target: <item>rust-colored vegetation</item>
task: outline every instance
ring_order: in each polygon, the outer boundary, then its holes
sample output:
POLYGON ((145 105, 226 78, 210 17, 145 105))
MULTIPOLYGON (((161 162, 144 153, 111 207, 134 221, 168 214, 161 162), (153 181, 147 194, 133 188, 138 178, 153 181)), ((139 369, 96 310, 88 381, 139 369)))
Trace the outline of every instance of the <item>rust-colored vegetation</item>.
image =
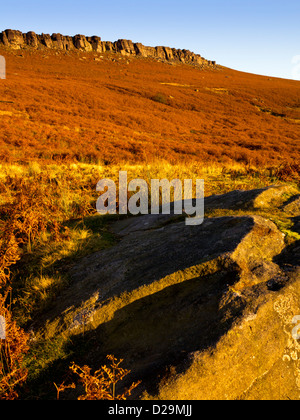
POLYGON ((94 60, 96 53, 56 53, 52 51, 19 51, 11 52, 3 50, 7 63, 7 79, 0 82, 0 161, 21 162, 35 160, 75 161, 96 163, 141 162, 165 159, 173 163, 193 160, 227 163, 232 161, 257 165, 277 165, 284 162, 293 163, 299 157, 300 107, 299 97, 300 89, 299 82, 265 77, 239 72, 224 68, 202 70, 180 64, 173 66, 148 59, 128 59, 116 54, 104 54, 101 59, 94 60))
POLYGON ((16 227, 14 224, 15 220, 13 216, 10 220, 9 215, 7 221, 3 223, 0 240, 0 314, 5 320, 5 339, 0 338, 0 399, 7 400, 12 400, 18 397, 17 387, 21 385, 27 378, 27 371, 22 366, 23 358, 28 349, 27 343, 28 337, 24 330, 19 327, 12 316, 10 305, 10 301, 12 290, 10 278, 11 274, 10 269, 20 258, 19 247, 19 241, 16 236, 15 231, 16 227))
MULTIPOLYGON (((79 400, 126 400, 127 397, 131 395, 133 390, 142 382, 140 381, 132 383, 130 387, 125 390, 120 394, 117 393, 117 385, 131 372, 121 367, 123 361, 122 359, 118 361, 114 356, 108 354, 107 359, 109 362, 109 366, 104 365, 97 371, 91 374, 91 369, 87 366, 80 367, 73 362, 69 369, 75 374, 79 381, 79 386, 81 386, 83 393, 76 398, 79 400)), ((65 391, 67 389, 74 389, 78 388, 78 384, 73 383, 69 385, 62 384, 58 386, 54 384, 57 391, 57 399, 60 399, 60 393, 65 391)))

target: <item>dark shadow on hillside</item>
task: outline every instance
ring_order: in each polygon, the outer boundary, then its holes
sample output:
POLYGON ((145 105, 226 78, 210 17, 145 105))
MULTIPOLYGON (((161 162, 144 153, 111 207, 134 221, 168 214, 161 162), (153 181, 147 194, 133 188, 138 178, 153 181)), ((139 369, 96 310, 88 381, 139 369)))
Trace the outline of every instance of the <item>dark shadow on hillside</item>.
POLYGON ((262 189, 248 190, 250 191, 239 190, 235 190, 225 194, 219 195, 215 195, 205 198, 205 208, 210 210, 215 209, 225 209, 240 210, 249 208, 254 200, 261 194, 270 188, 260 188, 262 189))
POLYGON ((141 299, 116 312, 112 321, 100 326, 95 330, 86 335, 85 339, 90 341, 90 350, 84 358, 96 367, 98 357, 93 350, 98 347, 100 354, 113 354, 125 359, 128 366, 132 373, 128 380, 142 379, 144 388, 146 387, 154 393, 158 384, 158 377, 171 365, 176 367, 180 363, 185 363, 180 367, 184 370, 188 368, 189 362, 188 357, 191 353, 200 352, 209 347, 215 345, 218 341, 230 328, 234 318, 240 314, 244 303, 239 299, 231 306, 229 315, 227 306, 220 308, 220 302, 229 285, 235 283, 237 279, 237 272, 222 272, 212 276, 206 276, 193 279, 186 282, 168 287, 159 292, 141 299))
MULTIPOLYGON (((146 389, 151 393, 155 393, 158 384, 170 366, 179 366, 182 371, 187 369, 195 352, 200 352, 216 344, 238 318, 245 307, 247 301, 238 293, 228 292, 229 286, 236 283, 239 277, 238 266, 230 257, 240 244, 239 252, 247 257, 252 246, 261 247, 262 252, 270 248, 275 238, 283 240, 280 232, 275 230, 267 243, 263 241, 265 235, 271 235, 269 223, 263 219, 258 220, 251 217, 221 217, 206 219, 202 225, 189 227, 182 223, 169 224, 162 228, 146 231, 136 231, 126 236, 112 248, 89 255, 74 265, 71 273, 72 285, 57 298, 52 311, 44 315, 49 319, 62 316, 65 309, 78 306, 89 300, 96 292, 101 295, 96 304, 96 310, 103 310, 110 299, 135 291, 133 296, 136 300, 129 304, 126 297, 119 298, 122 308, 111 313, 112 320, 101 324, 83 336, 73 336, 67 350, 72 355, 69 360, 65 360, 65 366, 73 360, 79 364, 87 364, 94 369, 99 369, 108 353, 125 360, 126 367, 132 371, 126 383, 139 379, 144 381, 139 393, 146 389), (150 285, 170 275, 158 285, 145 289, 139 295, 139 288, 150 285), (243 240, 251 232, 251 244, 243 240), (209 263, 203 268, 202 262, 209 263)), ((55 370, 61 366, 61 360, 51 366, 48 382, 59 381, 61 376, 55 370)), ((254 257, 253 264, 257 262, 254 257)))
POLYGON ((187 226, 183 223, 172 224, 156 230, 137 232, 130 234, 113 247, 87 256, 74 265, 69 273, 71 280, 70 287, 57 297, 53 310, 45 315, 51 318, 57 316, 72 306, 77 306, 89 299, 96 293, 100 294, 102 302, 126 292, 130 293, 132 291, 183 270, 189 269, 204 262, 208 262, 220 257, 226 259, 228 254, 234 251, 245 235, 251 231, 254 225, 253 219, 249 217, 222 217, 224 218, 208 219, 200 226, 187 226))
MULTIPOLYGON (((68 365, 73 361, 82 365, 86 364, 96 371, 104 363, 106 355, 112 354, 125 360, 123 366, 132 371, 121 386, 126 387, 134 381, 142 379, 142 383, 131 398, 136 399, 146 390, 151 393, 155 393, 160 381, 168 371, 170 366, 180 366, 176 373, 187 370, 192 360, 191 355, 195 352, 200 352, 216 344, 219 340, 231 327, 233 322, 242 312, 246 304, 239 296, 226 304, 221 304, 224 294, 228 289, 228 285, 235 283, 237 279, 237 273, 233 271, 229 272, 224 271, 214 275, 195 278, 186 282, 168 287, 161 291, 136 301, 117 311, 112 320, 83 335, 72 337, 72 341, 69 345, 68 350, 73 355, 67 360, 56 362, 36 381, 28 385, 33 392, 34 388, 41 394, 44 388, 45 398, 55 399, 55 390, 50 387, 53 382, 61 383, 64 379, 68 365)), ((69 394, 70 399, 74 398, 74 394, 69 394)))
POLYGON ((294 223, 293 227, 293 231, 294 231, 300 234, 300 216, 292 218, 292 220, 294 223))

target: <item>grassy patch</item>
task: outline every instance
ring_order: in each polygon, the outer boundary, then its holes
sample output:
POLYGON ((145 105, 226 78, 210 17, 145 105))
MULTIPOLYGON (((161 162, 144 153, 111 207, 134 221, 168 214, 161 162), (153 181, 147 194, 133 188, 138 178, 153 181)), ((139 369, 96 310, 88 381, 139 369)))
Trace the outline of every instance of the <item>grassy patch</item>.
POLYGON ((30 254, 25 254, 19 265, 15 274, 14 285, 15 283, 14 292, 16 295, 15 314, 22 325, 27 324, 35 316, 49 307, 56 297, 68 284, 67 269, 77 260, 91 253, 104 249, 113 245, 116 241, 114 235, 107 231, 107 225, 111 219, 95 216, 78 221, 74 221, 64 224, 67 229, 67 234, 65 238, 59 241, 51 240, 51 236, 45 233, 38 243, 35 244, 30 254))

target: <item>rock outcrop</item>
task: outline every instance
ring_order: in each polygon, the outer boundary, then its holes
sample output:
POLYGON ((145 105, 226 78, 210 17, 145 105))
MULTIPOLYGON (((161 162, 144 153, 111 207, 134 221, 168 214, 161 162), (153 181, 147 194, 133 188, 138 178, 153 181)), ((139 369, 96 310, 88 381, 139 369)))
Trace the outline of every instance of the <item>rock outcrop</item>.
POLYGON ((93 51, 98 53, 113 52, 120 53, 124 56, 137 56, 153 58, 165 61, 174 62, 178 62, 200 66, 215 66, 216 62, 207 60, 200 56, 190 51, 160 46, 156 47, 149 47, 145 46, 140 43, 134 43, 130 40, 121 39, 113 43, 108 41, 103 41, 97 36, 87 37, 83 35, 67 36, 56 33, 51 35, 47 34, 38 35, 34 32, 23 33, 16 30, 7 29, 0 34, 0 45, 16 49, 32 48, 37 49, 51 49, 65 51, 70 51, 75 50, 89 52, 93 51))
POLYGON ((227 211, 226 215, 206 217, 203 225, 188 227, 175 215, 148 215, 124 219, 113 223, 110 228, 119 240, 114 246, 87 256, 67 269, 71 284, 56 300, 52 309, 42 322, 53 322, 54 329, 78 337, 84 332, 81 344, 85 346, 84 364, 95 360, 95 367, 108 354, 125 357, 127 367, 133 371, 130 380, 143 379, 143 383, 134 398, 147 391, 143 398, 168 400, 225 399, 300 399, 300 380, 299 365, 300 345, 292 336, 294 316, 299 315, 300 299, 300 279, 299 240, 290 248, 286 248, 285 234, 270 219, 282 209, 284 217, 294 219, 293 233, 300 229, 299 191, 291 186, 280 186, 250 191, 236 191, 206 198, 206 212, 227 211), (237 208, 244 213, 239 215, 234 214, 237 208))

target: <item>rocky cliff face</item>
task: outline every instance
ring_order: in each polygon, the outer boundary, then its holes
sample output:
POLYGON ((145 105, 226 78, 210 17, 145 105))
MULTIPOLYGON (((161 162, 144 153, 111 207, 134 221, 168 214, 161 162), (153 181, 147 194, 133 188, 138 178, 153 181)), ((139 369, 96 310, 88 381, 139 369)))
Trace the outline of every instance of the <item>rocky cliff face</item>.
POLYGON ((201 66, 214 66, 216 62, 206 60, 199 55, 187 50, 183 50, 161 46, 155 47, 149 47, 145 46, 140 43, 134 43, 130 40, 119 40, 115 42, 102 41, 100 37, 95 36, 89 37, 83 35, 67 36, 59 34, 43 34, 39 35, 34 32, 29 32, 25 34, 16 30, 7 29, 0 34, 0 45, 16 49, 32 48, 37 49, 50 49, 66 51, 71 51, 76 50, 90 52, 94 51, 99 53, 112 52, 120 53, 125 56, 138 56, 154 58, 166 61, 178 61, 183 63, 201 66))

